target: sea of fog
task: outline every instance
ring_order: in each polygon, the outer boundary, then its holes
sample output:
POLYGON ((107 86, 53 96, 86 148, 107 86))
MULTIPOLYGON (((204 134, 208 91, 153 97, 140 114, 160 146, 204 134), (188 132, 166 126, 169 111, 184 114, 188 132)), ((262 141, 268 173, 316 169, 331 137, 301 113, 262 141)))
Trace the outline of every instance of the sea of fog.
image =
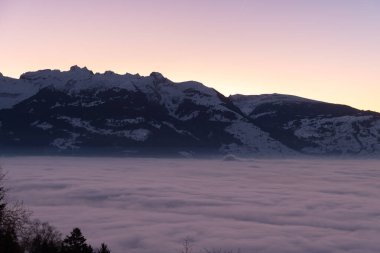
POLYGON ((205 252, 202 249, 240 249, 242 253, 297 253, 380 252, 380 160, 247 160, 235 161, 180 159, 116 158, 42 157, 1 157, 0 164, 7 172, 9 192, 12 199, 22 200, 27 207, 33 211, 34 217, 50 222, 65 234, 69 233, 73 227, 79 227, 93 247, 105 241, 114 253, 178 253, 182 240, 187 237, 193 241, 193 253, 205 252))

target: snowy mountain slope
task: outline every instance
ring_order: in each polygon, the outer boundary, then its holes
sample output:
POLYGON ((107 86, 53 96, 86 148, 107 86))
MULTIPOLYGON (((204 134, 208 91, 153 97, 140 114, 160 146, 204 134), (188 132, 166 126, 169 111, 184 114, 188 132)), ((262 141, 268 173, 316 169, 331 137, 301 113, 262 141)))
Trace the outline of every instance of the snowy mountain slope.
MULTIPOLYGON (((94 90, 98 93, 108 90, 118 91, 119 90, 128 91, 132 93, 143 93, 150 96, 150 100, 155 101, 165 106, 171 114, 175 117, 181 118, 185 110, 184 105, 188 102, 196 104, 202 107, 208 107, 213 106, 216 119, 219 116, 217 110, 224 110, 234 106, 231 102, 223 97, 220 93, 197 82, 185 82, 176 84, 165 78, 159 73, 154 72, 149 76, 145 77, 129 74, 121 75, 108 71, 103 74, 94 73, 86 68, 80 68, 77 66, 72 66, 69 71, 49 70, 44 70, 33 72, 29 72, 22 75, 19 80, 15 79, 3 78, 5 80, 10 80, 13 82, 0 82, 0 94, 10 97, 17 95, 21 98, 6 106, 1 106, 0 109, 7 108, 12 106, 26 98, 36 95, 40 91, 47 87, 73 95, 94 90), (32 88, 25 88, 25 84, 29 84, 32 88), (13 89, 12 93, 7 91, 13 89)), ((231 116, 235 113, 232 109, 231 116)), ((193 115, 200 112, 194 111, 193 115)), ((91 103, 96 103, 96 101, 91 101, 91 103)))
POLYGON ((260 153, 258 154, 274 155, 272 154, 281 155, 295 155, 296 152, 287 147, 278 141, 270 137, 268 133, 264 132, 259 128, 250 122, 244 120, 233 122, 230 126, 225 129, 225 131, 232 134, 236 139, 240 140, 240 143, 235 143, 225 144, 219 149, 224 153, 237 153, 247 155, 260 153))
POLYGON ((104 73, 94 73, 86 68, 74 66, 67 71, 47 70, 24 73, 19 80, 0 76, 0 151, 5 152, 27 151, 32 150, 38 153, 45 152, 102 152, 116 154, 124 152, 141 153, 237 153, 251 155, 293 155, 298 153, 311 154, 379 154, 379 113, 360 111, 347 106, 330 104, 298 97, 278 94, 251 96, 238 95, 226 97, 215 90, 194 81, 175 83, 155 71, 148 76, 127 74, 121 75, 108 71, 104 73))
POLYGON ((380 134, 380 114, 369 111, 362 111, 343 105, 333 104, 291 96, 278 94, 266 95, 250 96, 236 95, 230 97, 235 104, 252 119, 253 123, 258 126, 263 130, 269 133, 271 137, 281 142, 287 146, 300 152, 308 154, 380 154, 380 134))
MULTIPOLYGON (((262 136, 260 143, 249 142, 246 150, 256 153, 263 151, 270 153, 282 152, 291 151, 279 142, 271 138, 259 128, 252 125, 243 113, 227 98, 213 89, 196 82, 174 83, 154 71, 150 76, 145 77, 130 74, 120 75, 110 72, 95 74, 85 68, 73 66, 69 71, 45 70, 23 74, 18 82, 38 88, 22 94, 26 99, 0 110, 0 144, 3 149, 11 148, 73 150, 77 153, 81 150, 102 149, 111 151, 128 149, 139 150, 155 149, 186 150, 200 150, 213 153, 218 152, 228 145, 247 146, 246 135, 262 136), (235 132, 248 131, 244 136, 235 132), (242 121, 252 127, 242 127, 242 121)), ((0 82, 0 89, 6 87, 0 82)))
POLYGON ((235 95, 231 95, 229 99, 233 100, 234 104, 240 108, 242 112, 248 115, 252 114, 256 109, 262 105, 269 104, 275 104, 280 105, 288 103, 292 103, 299 104, 304 102, 315 103, 321 103, 321 102, 300 97, 290 95, 278 94, 273 94, 251 95, 245 95, 237 94, 235 95))
POLYGON ((286 126, 288 129, 292 129, 295 136, 301 139, 313 142, 314 145, 302 148, 303 152, 317 154, 333 153, 356 154, 362 154, 375 153, 380 154, 380 119, 373 116, 343 116, 339 117, 304 119, 291 122, 286 126))
POLYGON ((38 92, 39 87, 26 81, 11 78, 0 75, 0 109, 9 108, 38 92))

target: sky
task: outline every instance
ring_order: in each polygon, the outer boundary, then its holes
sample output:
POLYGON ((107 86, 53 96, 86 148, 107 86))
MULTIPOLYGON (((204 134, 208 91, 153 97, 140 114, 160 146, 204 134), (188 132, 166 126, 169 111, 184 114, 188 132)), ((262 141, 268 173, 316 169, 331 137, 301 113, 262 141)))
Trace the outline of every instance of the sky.
POLYGON ((160 72, 173 81, 196 80, 214 88, 226 95, 237 94, 286 93, 329 102, 347 104, 361 109, 380 110, 380 1, 376 0, 194 0, 68 0, 0 0, 0 71, 3 75, 17 77, 23 72, 49 68, 66 70, 73 65, 86 66, 95 72, 110 70, 119 73, 139 73, 146 76, 153 71, 160 72))

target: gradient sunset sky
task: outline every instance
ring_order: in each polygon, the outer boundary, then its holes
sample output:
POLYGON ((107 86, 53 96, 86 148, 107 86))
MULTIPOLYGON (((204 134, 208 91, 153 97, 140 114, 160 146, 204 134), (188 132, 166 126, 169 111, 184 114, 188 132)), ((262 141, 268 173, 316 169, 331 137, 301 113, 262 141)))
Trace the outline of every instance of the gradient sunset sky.
POLYGON ((0 72, 7 76, 16 77, 27 71, 50 68, 66 70, 72 65, 86 66, 97 73, 112 70, 118 73, 139 73, 146 76, 153 71, 159 71, 173 81, 195 80, 217 89, 225 95, 236 94, 286 93, 330 102, 347 104, 358 108, 380 111, 380 0, 181 0, 0 0, 0 72))

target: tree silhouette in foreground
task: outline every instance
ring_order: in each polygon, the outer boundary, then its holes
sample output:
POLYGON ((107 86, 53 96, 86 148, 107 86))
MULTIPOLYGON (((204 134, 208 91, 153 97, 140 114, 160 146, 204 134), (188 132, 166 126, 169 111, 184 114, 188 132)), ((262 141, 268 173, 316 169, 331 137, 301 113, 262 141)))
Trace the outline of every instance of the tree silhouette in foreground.
MULTIPOLYGON (((0 166, 0 253, 111 253, 107 245, 103 242, 100 248, 94 251, 90 244, 86 244, 86 239, 79 228, 74 228, 70 234, 62 242, 61 233, 48 223, 30 219, 30 213, 19 203, 8 203, 6 196, 6 188, 4 184, 5 175, 0 166)), ((178 252, 181 253, 192 253, 194 240, 188 237, 183 240, 182 247, 178 252)), ((236 252, 232 250, 212 249, 204 249, 204 253, 233 253, 236 252)), ((236 253, 241 253, 238 249, 236 253)))
POLYGON ((104 243, 102 243, 101 246, 97 251, 97 253, 110 253, 110 249, 109 251, 108 246, 104 243))
MULTIPOLYGON (((95 253, 90 244, 86 244, 86 240, 79 228, 74 228, 72 232, 62 241, 62 237, 61 233, 48 223, 30 219, 31 213, 25 209, 23 205, 19 202, 11 203, 7 201, 7 190, 5 186, 5 174, 0 166, 0 253, 95 253)), ((102 243, 101 247, 97 251, 97 253, 111 253, 106 244, 102 243)))
POLYGON ((70 235, 66 237, 63 241, 62 246, 62 253, 92 253, 94 252, 91 246, 86 243, 86 239, 82 234, 81 230, 78 228, 74 228, 70 235))
POLYGON ((183 248, 180 251, 180 253, 191 253, 193 248, 193 239, 189 237, 187 237, 183 240, 182 244, 183 248))
POLYGON ((28 253, 59 253, 61 248, 62 242, 61 237, 61 233, 52 226, 45 222, 42 222, 38 220, 35 220, 29 223, 28 229, 28 233, 23 240, 23 243, 28 253))
POLYGON ((6 199, 6 189, 4 185, 4 181, 5 175, 0 167, 0 252, 15 253, 20 253, 24 251, 22 249, 18 241, 17 227, 18 229, 22 219, 22 215, 18 213, 18 209, 10 207, 6 199))

